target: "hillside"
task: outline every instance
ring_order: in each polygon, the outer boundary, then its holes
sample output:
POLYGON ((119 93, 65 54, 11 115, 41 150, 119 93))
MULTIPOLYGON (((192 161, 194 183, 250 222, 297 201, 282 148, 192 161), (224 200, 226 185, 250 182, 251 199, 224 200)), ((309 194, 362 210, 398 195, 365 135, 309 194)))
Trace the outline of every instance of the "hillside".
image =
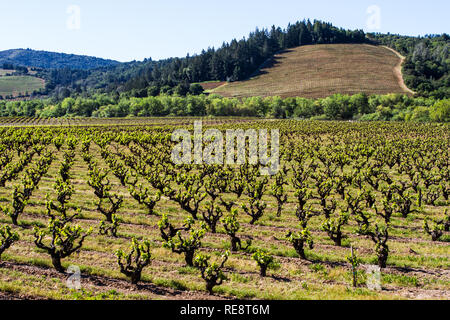
POLYGON ((66 68, 78 70, 87 70, 118 65, 120 63, 116 61, 86 56, 51 52, 45 51, 38 51, 27 49, 11 49, 13 50, 0 51, 0 66, 4 63, 10 63, 15 65, 48 69, 61 69, 66 68))
POLYGON ((3 98, 8 96, 12 97, 25 96, 30 94, 34 91, 45 87, 45 80, 37 77, 26 75, 8 75, 13 73, 15 70, 8 70, 0 69, 0 94, 3 98))
POLYGON ((287 50, 280 54, 275 55, 274 59, 264 65, 256 76, 248 80, 228 83, 210 91, 228 97, 269 96, 279 96, 284 97, 299 96, 311 98, 320 98, 329 96, 336 93, 347 94, 353 94, 364 92, 368 94, 411 93, 404 85, 399 71, 403 59, 393 51, 384 47, 362 44, 327 44, 323 45, 315 45, 303 46, 287 50))
POLYGON ((449 78, 450 62, 449 56, 450 38, 447 34, 416 37, 387 34, 365 33, 361 30, 346 30, 319 20, 303 20, 283 28, 273 26, 269 29, 257 29, 246 37, 225 42, 219 48, 209 47, 197 55, 159 60, 148 59, 123 63, 98 58, 20 49, 0 52, 0 68, 15 69, 25 66, 39 67, 34 75, 45 80, 45 89, 40 91, 40 95, 61 100, 70 95, 75 97, 80 94, 104 93, 109 95, 141 98, 163 94, 177 94, 183 96, 190 92, 190 85, 199 83, 209 92, 213 91, 228 97, 280 95, 284 97, 292 96, 323 97, 336 92, 351 93, 364 91, 368 93, 381 93, 400 92, 439 99, 450 98, 449 78), (271 60, 272 66, 267 64, 260 70, 262 64, 271 60), (216 87, 228 82, 233 82, 220 88, 216 87))

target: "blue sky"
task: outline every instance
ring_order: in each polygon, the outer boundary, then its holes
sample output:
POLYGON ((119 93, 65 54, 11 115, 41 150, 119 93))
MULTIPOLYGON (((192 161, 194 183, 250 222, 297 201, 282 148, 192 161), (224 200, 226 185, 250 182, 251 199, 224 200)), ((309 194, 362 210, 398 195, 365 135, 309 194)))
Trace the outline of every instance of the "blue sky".
POLYGON ((343 0, 339 1, 303 0, 173 0, 129 0, 125 1, 109 0, 17 0, 13 1, 1 0, 0 5, 0 50, 16 48, 24 48, 90 55, 122 61, 140 60, 150 57, 157 59, 198 53, 210 46, 218 47, 225 41, 246 36, 257 27, 264 28, 273 25, 285 27, 290 23, 307 18, 324 20, 339 27, 369 31, 397 33, 407 35, 422 35, 434 33, 450 33, 450 20, 447 15, 450 10, 450 1, 446 0, 417 1, 413 0, 343 0), (369 29, 367 21, 372 15, 367 13, 367 9, 375 4, 380 10, 379 29, 369 29), (76 14, 79 7, 80 15, 76 14))

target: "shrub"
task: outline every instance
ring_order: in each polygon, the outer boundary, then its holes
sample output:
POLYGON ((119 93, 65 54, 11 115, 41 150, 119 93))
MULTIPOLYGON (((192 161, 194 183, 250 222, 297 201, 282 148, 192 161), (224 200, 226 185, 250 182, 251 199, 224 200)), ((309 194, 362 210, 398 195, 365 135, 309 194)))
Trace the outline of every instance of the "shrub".
POLYGON ((300 225, 300 231, 295 233, 290 232, 286 235, 287 239, 293 246, 296 251, 302 259, 306 259, 306 255, 304 249, 305 245, 308 245, 310 249, 313 249, 314 243, 311 235, 308 229, 309 228, 304 228, 300 225))
POLYGON ((161 197, 161 193, 159 190, 153 197, 150 193, 150 192, 149 188, 145 187, 143 187, 141 183, 138 187, 133 186, 129 186, 129 190, 130 194, 139 204, 144 205, 146 206, 150 215, 154 214, 154 208, 158 201, 160 201, 161 197))
POLYGON ((189 93, 191 93, 193 95, 199 95, 203 93, 204 91, 203 87, 199 84, 191 84, 189 89, 189 93))
POLYGON ((114 214, 113 216, 112 214, 112 223, 108 223, 107 221, 103 220, 101 221, 99 229, 99 234, 103 235, 107 235, 109 234, 114 237, 117 238, 117 234, 118 228, 122 220, 114 214))
POLYGON ((360 117, 359 121, 378 121, 382 120, 380 113, 376 112, 374 113, 366 114, 360 117))
POLYGON ((217 224, 222 216, 223 212, 221 208, 217 206, 215 206, 213 202, 208 201, 206 204, 205 210, 202 210, 201 212, 204 220, 207 225, 212 233, 216 233, 217 224))
POLYGON ((203 222, 199 229, 192 229, 193 221, 189 223, 187 228, 175 230, 167 220, 167 216, 163 217, 163 219, 158 223, 164 242, 163 246, 167 248, 172 250, 172 252, 180 254, 184 253, 185 257, 185 261, 188 266, 194 266, 193 260, 196 250, 201 247, 201 241, 205 234, 206 230, 206 226, 203 222), (189 230, 189 234, 187 237, 182 235, 181 230, 189 230), (166 233, 165 229, 169 229, 169 234, 166 233), (176 231, 175 236, 172 232, 176 231))
POLYGON ((432 121, 443 122, 450 122, 450 99, 446 99, 446 100, 439 101, 434 104, 434 105, 430 110, 430 118, 432 121))
POLYGON ((150 241, 144 241, 140 243, 134 237, 128 254, 121 250, 117 250, 116 254, 120 268, 120 272, 122 273, 131 279, 131 283, 136 285, 141 279, 142 270, 150 264, 151 260, 150 245, 150 241))
POLYGON ((380 268, 385 268, 387 264, 388 255, 389 253, 389 249, 387 243, 389 236, 388 230, 389 228, 389 224, 382 225, 376 224, 374 230, 370 230, 365 233, 370 236, 370 237, 375 244, 375 250, 377 254, 378 260, 378 264, 380 268))
POLYGON ((423 227, 427 234, 428 234, 432 237, 432 241, 438 241, 442 236, 444 232, 445 228, 445 221, 437 221, 433 219, 431 221, 428 217, 424 219, 423 227))
POLYGON ((12 232, 10 227, 8 226, 4 226, 0 228, 0 259, 1 261, 1 256, 5 250, 6 250, 11 247, 11 245, 15 242, 19 240, 19 236, 16 232, 12 232))
POLYGON ((64 273, 64 269, 61 264, 61 260, 80 250, 86 237, 92 232, 92 229, 86 232, 79 226, 69 226, 66 221, 65 221, 52 217, 46 229, 40 229, 36 227, 34 228, 35 243, 37 247, 46 251, 51 257, 53 265, 58 272, 64 273), (50 239, 48 244, 43 243, 48 235, 50 239))
POLYGON ((357 256, 356 252, 357 251, 352 248, 351 249, 351 253, 348 257, 347 255, 347 261, 351 264, 352 268, 352 277, 353 283, 352 281, 353 287, 357 287, 357 282, 358 274, 357 270, 359 266, 361 263, 361 259, 357 256))
POLYGON ((251 245, 251 241, 249 240, 248 239, 246 248, 242 247, 241 239, 236 235, 237 233, 240 229, 240 225, 237 219, 238 215, 238 213, 237 209, 233 209, 222 221, 225 230, 227 235, 229 235, 231 239, 231 250, 234 252, 240 250, 240 249, 245 250, 251 245))
POLYGON ((330 238, 334 242, 336 246, 341 246, 344 236, 341 229, 343 225, 347 224, 348 220, 349 217, 347 213, 345 213, 341 212, 338 218, 327 218, 323 224, 322 225, 322 230, 327 232, 327 233, 330 238))
POLYGON ((258 249, 252 256, 252 257, 257 263, 260 269, 260 276, 262 277, 266 277, 267 271, 268 269, 275 270, 279 268, 280 266, 278 262, 274 259, 274 257, 265 251, 258 249))
POLYGON ((419 106, 414 109, 411 114, 406 116, 406 120, 408 121, 415 122, 429 122, 430 120, 430 113, 429 115, 430 109, 427 107, 419 106))
POLYGON ((227 279, 225 275, 222 270, 229 256, 228 250, 222 257, 222 261, 220 264, 216 262, 210 263, 210 256, 200 254, 196 256, 194 263, 195 267, 197 267, 201 272, 201 276, 206 283, 206 288, 209 293, 213 295, 213 287, 220 285, 224 282, 223 281, 227 279))

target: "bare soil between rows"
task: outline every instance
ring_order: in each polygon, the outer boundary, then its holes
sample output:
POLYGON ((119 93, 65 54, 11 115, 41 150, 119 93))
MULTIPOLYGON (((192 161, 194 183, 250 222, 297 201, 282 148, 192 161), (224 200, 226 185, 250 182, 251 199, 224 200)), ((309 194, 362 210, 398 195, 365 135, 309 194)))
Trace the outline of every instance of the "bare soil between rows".
MULTIPOLYGON (((82 286, 87 289, 104 292, 112 290, 125 294, 133 294, 146 296, 150 299, 165 300, 229 300, 230 298, 218 295, 210 295, 205 292, 189 291, 178 290, 156 285, 146 282, 142 282, 136 286, 124 280, 92 275, 82 274, 81 279, 82 286)), ((52 269, 11 262, 1 262, 0 268, 4 268, 25 273, 29 275, 40 276, 44 276, 48 278, 57 278, 65 282, 71 274, 62 274, 52 269)), ((10 292, 0 292, 0 300, 49 300, 44 297, 36 297, 10 292)))

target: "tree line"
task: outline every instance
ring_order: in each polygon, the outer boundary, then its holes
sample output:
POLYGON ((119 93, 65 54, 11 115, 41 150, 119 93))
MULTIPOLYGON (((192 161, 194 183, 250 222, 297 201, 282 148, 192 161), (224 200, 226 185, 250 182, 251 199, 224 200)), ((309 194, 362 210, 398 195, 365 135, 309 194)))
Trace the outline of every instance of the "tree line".
POLYGON ((403 72, 406 85, 419 95, 439 99, 450 98, 449 63, 448 55, 449 47, 449 38, 447 34, 415 37, 387 34, 366 34, 361 30, 346 30, 318 20, 304 20, 288 25, 285 29, 273 26, 269 29, 257 29, 241 40, 234 39, 229 43, 224 42, 220 48, 209 48, 196 55, 155 61, 150 58, 140 61, 100 66, 96 69, 83 70, 71 68, 66 65, 56 68, 39 70, 37 76, 46 79, 46 87, 35 93, 35 95, 48 96, 61 100, 71 96, 83 95, 87 96, 99 93, 113 93, 118 95, 127 92, 132 96, 139 97, 153 96, 157 94, 175 93, 181 95, 188 94, 190 84, 207 81, 237 81, 247 79, 256 73, 261 65, 270 60, 275 54, 287 49, 304 45, 348 43, 365 43, 377 45, 385 45, 398 51, 406 57, 403 72))
POLYGON ((413 121, 424 122, 429 121, 450 122, 450 99, 438 100, 434 98, 414 97, 399 94, 379 95, 367 95, 362 93, 351 96, 338 94, 322 99, 309 99, 298 97, 285 98, 275 97, 262 98, 258 97, 239 99, 224 98, 217 95, 189 95, 185 97, 174 95, 164 95, 141 98, 101 94, 97 94, 87 98, 81 97, 74 98, 69 97, 60 102, 55 102, 50 99, 44 100, 16 101, 0 101, 0 116, 53 117, 96 117, 103 118, 126 117, 173 116, 239 116, 254 117, 314 119, 325 120, 358 120, 413 121))
POLYGON ((438 98, 450 98, 450 78, 449 74, 450 66, 449 52, 450 46, 450 38, 448 34, 436 35, 431 35, 423 37, 412 37, 386 34, 369 34, 368 37, 377 43, 385 45, 394 49, 406 57, 403 67, 403 75, 406 85, 421 95, 426 96, 432 96, 438 98))
POLYGON ((173 58, 155 61, 150 58, 140 62, 135 61, 114 66, 81 72, 80 70, 60 69, 42 72, 42 76, 47 80, 47 87, 39 93, 43 94, 50 94, 59 97, 60 93, 59 88, 65 87, 76 93, 89 91, 102 92, 140 90, 154 86, 167 86, 174 88, 179 85, 187 86, 193 83, 216 80, 227 81, 236 81, 246 79, 256 72, 261 65, 280 51, 302 45, 344 43, 368 43, 369 41, 362 30, 346 30, 318 20, 303 20, 289 25, 284 29, 274 26, 270 29, 257 29, 246 38, 240 40, 234 39, 229 43, 225 43, 219 48, 209 48, 194 56, 188 55, 184 58, 173 58))

